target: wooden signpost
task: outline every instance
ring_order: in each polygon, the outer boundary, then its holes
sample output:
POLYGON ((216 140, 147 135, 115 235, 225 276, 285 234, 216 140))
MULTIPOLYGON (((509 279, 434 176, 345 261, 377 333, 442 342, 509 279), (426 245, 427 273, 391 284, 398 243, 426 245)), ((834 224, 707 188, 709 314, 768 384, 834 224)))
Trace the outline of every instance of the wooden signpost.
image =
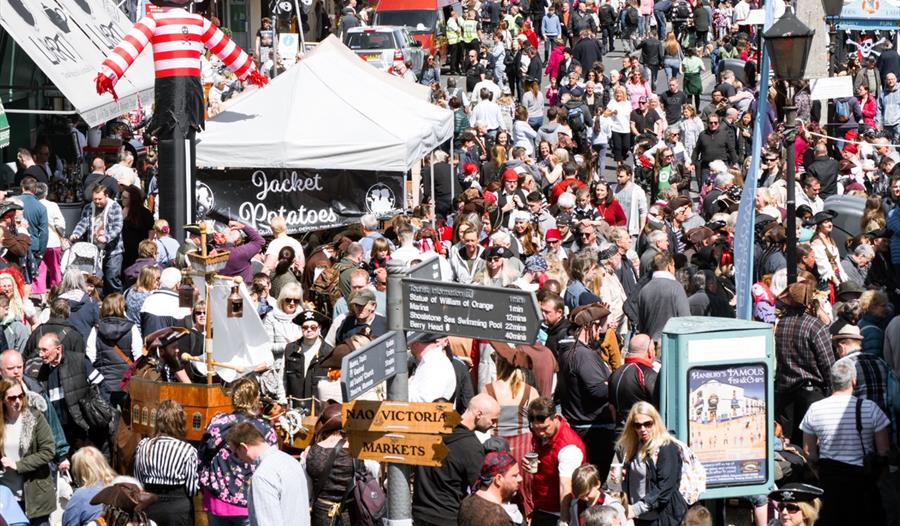
POLYGON ((443 460, 449 454, 449 450, 444 443, 441 435, 394 433, 382 433, 360 432, 351 431, 348 436, 352 456, 355 458, 402 464, 407 464, 437 467, 441 466, 443 460))
POLYGON ((426 434, 449 433, 460 421, 460 415, 455 412, 453 403, 413 403, 407 402, 358 400, 343 404, 343 419, 345 429, 352 431, 387 432, 422 433, 426 434))
POLYGON ((352 455, 356 458, 404 464, 428 466, 439 466, 449 451, 443 442, 442 434, 449 434, 461 419, 451 403, 412 403, 406 402, 356 400, 342 405, 344 428, 347 432, 352 455))

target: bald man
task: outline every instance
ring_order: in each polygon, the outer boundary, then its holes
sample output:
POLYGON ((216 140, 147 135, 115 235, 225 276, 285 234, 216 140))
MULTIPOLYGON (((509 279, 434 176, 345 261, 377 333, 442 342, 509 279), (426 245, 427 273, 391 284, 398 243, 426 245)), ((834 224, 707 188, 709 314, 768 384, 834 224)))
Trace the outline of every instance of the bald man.
POLYGON ((475 432, 487 433, 495 427, 499 418, 500 406, 496 400, 483 392, 471 399, 459 425, 454 428, 451 434, 443 436, 444 444, 449 448, 449 453, 440 467, 417 467, 413 497, 412 514, 416 525, 443 525, 455 522, 461 501, 467 496, 479 477, 484 455, 483 447, 475 432))
POLYGON ((41 384, 24 374, 24 362, 20 353, 14 349, 9 349, 0 353, 0 377, 17 382, 23 383, 28 397, 28 405, 37 409, 43 413, 52 431, 56 448, 55 460, 58 464, 58 469, 65 474, 69 468, 69 461, 65 458, 70 448, 66 439, 55 410, 44 395, 41 384))
POLYGON ((99 183, 105 185, 109 190, 109 196, 113 199, 117 198, 119 191, 118 183, 114 177, 106 174, 106 166, 102 157, 96 157, 91 164, 91 173, 85 178, 83 186, 83 197, 85 202, 90 202, 94 186, 99 183))
POLYGON ((659 409, 659 397, 657 392, 658 374, 661 366, 660 362, 655 360, 656 354, 655 344, 648 334, 637 334, 631 338, 623 366, 613 372, 608 381, 610 396, 610 401, 616 410, 617 420, 616 426, 618 435, 624 428, 624 422, 632 406, 639 401, 647 401, 659 409))

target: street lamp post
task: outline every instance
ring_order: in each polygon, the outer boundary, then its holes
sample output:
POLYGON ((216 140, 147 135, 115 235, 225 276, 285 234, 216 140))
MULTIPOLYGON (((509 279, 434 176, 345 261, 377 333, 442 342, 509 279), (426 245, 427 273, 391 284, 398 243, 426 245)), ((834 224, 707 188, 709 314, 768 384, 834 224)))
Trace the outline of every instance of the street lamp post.
POLYGON ((795 194, 796 190, 795 143, 797 131, 796 120, 797 109, 793 101, 793 87, 790 82, 802 80, 805 74, 806 65, 815 31, 805 26, 789 7, 782 17, 777 21, 763 34, 767 51, 772 62, 775 78, 788 83, 787 102, 785 109, 785 146, 787 150, 787 248, 787 275, 789 284, 796 282, 797 276, 797 239, 795 194))

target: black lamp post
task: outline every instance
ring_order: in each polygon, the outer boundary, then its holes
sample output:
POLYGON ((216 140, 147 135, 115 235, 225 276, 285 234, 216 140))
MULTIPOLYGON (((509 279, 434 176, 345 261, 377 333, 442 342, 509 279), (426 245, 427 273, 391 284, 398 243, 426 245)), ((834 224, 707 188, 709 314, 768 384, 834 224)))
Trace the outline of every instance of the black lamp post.
POLYGON ((776 80, 787 81, 788 87, 785 111, 785 142, 787 166, 787 275, 789 284, 796 282, 797 276, 797 239, 796 216, 796 191, 795 142, 797 132, 796 121, 797 109, 793 102, 794 91, 791 82, 803 80, 814 33, 798 19, 789 7, 782 17, 771 26, 763 35, 776 80))
POLYGON ((829 18, 833 17, 837 17, 841 14, 844 4, 844 0, 822 0, 822 4, 825 12, 825 16, 829 18))

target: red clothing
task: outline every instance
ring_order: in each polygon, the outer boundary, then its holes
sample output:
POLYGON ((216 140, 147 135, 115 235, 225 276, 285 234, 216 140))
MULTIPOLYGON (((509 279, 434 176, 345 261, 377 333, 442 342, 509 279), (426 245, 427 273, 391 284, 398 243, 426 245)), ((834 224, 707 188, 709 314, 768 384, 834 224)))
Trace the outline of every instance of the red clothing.
POLYGON ((614 199, 609 205, 601 204, 597 206, 597 211, 601 218, 607 222, 610 226, 625 226, 627 221, 626 216, 618 200, 614 199))
POLYGON ((863 121, 867 126, 874 128, 875 126, 875 117, 877 110, 876 99, 870 94, 866 102, 864 104, 858 96, 857 98, 862 109, 863 121))
POLYGON ((156 78, 179 76, 199 77, 201 73, 200 56, 206 46, 240 79, 245 79, 255 68, 252 59, 226 35, 210 21, 199 14, 191 13, 181 8, 161 8, 138 21, 115 49, 110 53, 101 66, 101 72, 112 80, 114 85, 120 79, 148 43, 152 44, 156 78))
POLYGON ((577 179, 571 179, 565 178, 554 186, 551 191, 550 200, 551 205, 555 204, 559 197, 563 193, 572 185, 577 186, 576 190, 573 190, 573 194, 579 189, 588 187, 584 183, 577 179))
POLYGON ((557 46, 552 48, 544 71, 545 75, 552 77, 556 77, 560 65, 564 59, 564 46, 557 46))
POLYGON ((530 29, 523 29, 521 33, 525 36, 534 49, 538 49, 539 41, 537 36, 534 30, 530 29))
POLYGON ((580 449, 585 460, 586 458, 586 451, 583 441, 579 436, 569 425, 563 417, 559 416, 560 425, 555 435, 546 443, 541 443, 540 438, 534 437, 534 449, 539 455, 538 471, 534 474, 532 486, 534 508, 549 512, 560 513, 560 506, 558 460, 559 453, 565 446, 574 445, 580 449))

